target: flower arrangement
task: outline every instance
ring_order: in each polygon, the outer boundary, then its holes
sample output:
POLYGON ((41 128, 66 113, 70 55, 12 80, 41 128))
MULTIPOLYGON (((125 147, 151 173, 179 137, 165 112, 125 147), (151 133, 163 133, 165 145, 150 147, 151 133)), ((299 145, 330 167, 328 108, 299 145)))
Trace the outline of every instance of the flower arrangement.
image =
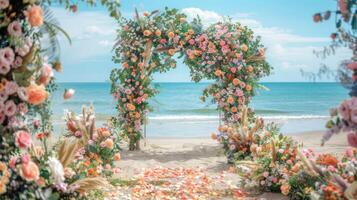
MULTIPOLYGON (((0 47, 0 169, 0 191, 1 199, 55 199, 80 196, 80 190, 90 183, 97 185, 102 185, 100 180, 79 179, 70 183, 64 176, 64 169, 65 163, 61 162, 69 153, 67 148, 62 149, 58 152, 49 148, 48 142, 51 138, 52 127, 50 123, 49 95, 55 88, 53 75, 55 70, 61 72, 61 66, 57 54, 48 50, 56 47, 46 49, 41 41, 45 34, 49 34, 53 42, 57 33, 63 31, 60 27, 47 18, 50 14, 47 5, 54 1, 40 0, 0 0, 0 34, 1 38, 0 47), (32 138, 36 133, 41 145, 36 145, 32 138)), ((67 141, 62 143, 64 147, 68 145, 67 141)), ((71 4, 67 0, 66 5, 71 4)), ((105 0, 101 3, 110 2, 105 0)))
POLYGON ((137 11, 135 19, 122 19, 120 23, 119 38, 116 47, 114 61, 121 64, 122 68, 113 70, 111 74, 112 88, 112 94, 117 101, 118 117, 114 118, 114 123, 123 128, 125 134, 130 140, 129 150, 138 149, 143 125, 146 121, 146 116, 149 110, 149 105, 147 100, 155 95, 156 91, 151 85, 152 74, 156 72, 165 72, 177 65, 173 55, 184 57, 184 62, 191 69, 192 80, 197 82, 204 78, 217 81, 204 91, 204 98, 211 95, 219 105, 218 109, 224 111, 224 122, 239 122, 239 112, 242 107, 250 102, 250 98, 254 93, 254 89, 258 84, 259 78, 269 74, 271 68, 264 59, 265 51, 258 38, 254 39, 253 32, 246 27, 242 27, 239 23, 233 23, 229 21, 217 23, 204 30, 199 20, 195 19, 190 23, 186 21, 186 16, 175 9, 166 9, 161 14, 157 11, 150 13, 145 12, 142 17, 137 11))
POLYGON ((119 146, 120 138, 114 129, 110 127, 105 127, 95 128, 95 116, 92 106, 87 113, 84 106, 82 114, 80 117, 76 116, 73 112, 68 112, 66 116, 67 118, 67 127, 68 133, 64 136, 64 140, 76 141, 73 151, 75 151, 74 157, 74 161, 65 169, 68 173, 68 178, 73 178, 76 174, 75 178, 82 177, 91 177, 110 176, 114 173, 118 173, 119 169, 115 168, 114 162, 120 160, 119 146))
POLYGON ((264 123, 262 119, 256 119, 255 123, 251 124, 249 122, 248 112, 248 108, 243 108, 240 118, 241 119, 240 124, 235 124, 230 126, 226 125, 222 125, 218 128, 219 132, 218 134, 212 133, 211 138, 217 141, 222 144, 224 151, 229 163, 233 163, 238 160, 251 160, 253 157, 253 152, 255 152, 257 147, 262 144, 262 142, 266 140, 266 137, 270 137, 270 135, 264 133, 264 123))

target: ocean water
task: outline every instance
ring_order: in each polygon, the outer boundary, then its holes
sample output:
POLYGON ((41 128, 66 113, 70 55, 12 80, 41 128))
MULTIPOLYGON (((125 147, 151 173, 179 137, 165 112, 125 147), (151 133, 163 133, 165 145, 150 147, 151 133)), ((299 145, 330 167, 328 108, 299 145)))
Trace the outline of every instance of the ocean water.
MULTIPOLYGON (((348 97, 348 91, 337 83, 261 83, 270 90, 259 90, 257 94, 253 99, 252 106, 258 115, 263 117, 266 121, 273 121, 281 125, 283 132, 292 133, 306 131, 323 130, 325 121, 328 117, 330 108, 338 105, 340 101, 348 97)), ((146 128, 146 134, 150 137, 200 137, 207 136, 217 128, 219 122, 218 113, 215 109, 215 105, 199 100, 203 90, 210 83, 154 83, 157 88, 160 92, 157 96, 150 100, 153 110, 149 115, 149 121, 146 128)), ((97 117, 100 121, 110 116, 116 115, 115 103, 110 93, 110 83, 59 83, 59 88, 52 97, 53 101, 52 108, 54 115, 55 124, 59 127, 62 123, 62 119, 64 109, 80 112, 82 105, 94 104, 97 117), (73 88, 76 92, 73 98, 67 101, 63 100, 62 95, 65 88, 73 88)))

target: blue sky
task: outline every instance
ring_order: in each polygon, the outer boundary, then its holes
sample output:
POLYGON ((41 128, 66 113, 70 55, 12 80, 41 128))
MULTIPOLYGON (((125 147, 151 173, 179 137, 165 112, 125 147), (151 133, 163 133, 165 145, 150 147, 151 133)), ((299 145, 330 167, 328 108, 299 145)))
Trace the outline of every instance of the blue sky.
MULTIPOLYGON (((335 55, 322 60, 313 55, 312 51, 320 49, 330 43, 329 35, 334 29, 333 21, 317 24, 312 21, 312 15, 319 11, 332 10, 336 9, 336 0, 297 0, 293 1, 279 0, 180 0, 122 0, 120 9, 124 17, 132 17, 135 7, 141 12, 162 9, 166 6, 179 9, 191 18, 198 15, 203 19, 203 23, 207 25, 218 21, 224 16, 229 16, 254 30, 256 34, 262 36, 263 42, 267 49, 267 59, 274 68, 273 74, 262 81, 269 82, 308 81, 300 75, 300 69, 307 71, 315 71, 322 63, 326 63, 333 68, 337 66, 339 61, 350 57, 350 52, 346 49, 339 49, 335 55)), ((73 42, 71 46, 62 38, 61 44, 64 72, 56 75, 59 82, 100 82, 107 81, 112 68, 119 66, 111 61, 113 53, 111 48, 116 37, 117 23, 107 15, 105 8, 99 6, 92 8, 81 4, 78 13, 74 14, 66 11, 60 7, 53 8, 54 12, 64 29, 71 35, 73 42)), ((189 71, 186 66, 179 61, 176 69, 164 74, 157 74, 153 77, 155 82, 185 82, 190 81, 189 71)), ((320 81, 330 81, 324 79, 320 81)))

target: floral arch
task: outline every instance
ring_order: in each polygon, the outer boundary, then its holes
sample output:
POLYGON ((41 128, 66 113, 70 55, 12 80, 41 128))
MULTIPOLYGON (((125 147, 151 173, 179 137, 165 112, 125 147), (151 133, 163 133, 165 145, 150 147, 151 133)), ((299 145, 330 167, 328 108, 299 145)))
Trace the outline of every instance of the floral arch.
POLYGON ((246 27, 228 20, 210 25, 208 28, 204 28, 198 18, 189 23, 186 19, 186 15, 175 9, 166 8, 164 12, 155 11, 151 13, 144 13, 141 17, 137 11, 135 19, 121 19, 118 40, 115 49, 114 61, 121 64, 122 68, 113 69, 111 75, 112 87, 111 91, 117 102, 118 116, 113 119, 114 123, 121 128, 130 141, 130 150, 139 149, 139 141, 142 136, 142 126, 145 122, 149 109, 148 99, 154 96, 158 92, 151 86, 152 76, 155 72, 166 72, 177 65, 173 55, 178 55, 190 69, 192 80, 197 83, 204 78, 215 82, 203 91, 203 101, 208 97, 213 97, 212 101, 217 103, 217 109, 223 111, 223 122, 228 123, 240 123, 240 111, 244 105, 249 104, 261 77, 269 75, 271 68, 265 60, 264 55, 265 50, 258 37, 253 37, 253 31, 246 27))

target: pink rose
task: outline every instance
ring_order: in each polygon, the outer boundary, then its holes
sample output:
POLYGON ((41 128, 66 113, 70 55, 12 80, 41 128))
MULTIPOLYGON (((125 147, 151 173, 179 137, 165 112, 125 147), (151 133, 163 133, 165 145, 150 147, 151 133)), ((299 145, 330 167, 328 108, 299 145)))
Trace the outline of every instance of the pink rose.
POLYGON ((6 94, 5 90, 1 91, 0 92, 0 102, 4 102, 3 103, 8 99, 8 95, 6 94))
POLYGON ((63 97, 66 101, 67 100, 73 97, 73 96, 75 92, 75 90, 71 89, 65 89, 65 91, 63 97))
POLYGON ((23 103, 20 103, 18 106, 19 113, 22 115, 24 115, 28 112, 28 108, 27 104, 23 103))
POLYGON ((342 14, 344 14, 348 13, 347 6, 347 0, 338 0, 340 10, 342 14))
POLYGON ((9 0, 0 0, 0 9, 4 9, 8 8, 9 4, 9 0))
POLYGON ((237 69, 238 68, 233 67, 231 68, 230 69, 232 73, 236 73, 237 69))
POLYGON ((23 57, 27 55, 28 54, 30 50, 30 46, 29 46, 25 44, 26 45, 21 46, 23 47, 17 48, 15 49, 16 53, 17 53, 21 56, 23 57))
POLYGON ((348 100, 344 100, 341 104, 339 108, 339 112, 343 119, 347 121, 351 120, 350 119, 350 114, 351 110, 350 112, 349 102, 348 100))
POLYGON ((347 137, 347 138, 349 145, 356 148, 357 146, 357 134, 352 132, 348 134, 347 137))
POLYGON ((9 163, 10 168, 14 170, 15 168, 16 170, 16 167, 17 157, 11 157, 9 163))
POLYGON ((40 85, 41 84, 47 85, 50 81, 54 74, 52 68, 51 64, 45 63, 42 69, 41 74, 38 81, 39 81, 40 85))
POLYGON ((5 107, 4 112, 6 116, 14 116, 16 114, 17 108, 16 103, 15 105, 14 101, 10 100, 5 103, 5 107))
POLYGON ((0 61, 7 62, 7 64, 11 65, 14 62, 15 56, 13 49, 9 47, 7 47, 5 48, 0 50, 0 61))
POLYGON ((23 61, 23 59, 19 56, 18 55, 15 59, 14 63, 13 68, 16 68, 22 65, 23 61))
POLYGON ((26 131, 22 130, 15 132, 16 138, 15 144, 19 147, 22 148, 26 148, 30 147, 30 146, 32 143, 31 135, 26 131))
POLYGON ((29 163, 31 159, 29 154, 25 153, 27 154, 24 154, 21 158, 22 165, 23 164, 28 164, 29 163))
POLYGON ((353 98, 349 100, 350 112, 350 118, 351 122, 355 123, 356 125, 357 123, 357 97, 351 97, 353 98))
POLYGON ((352 148, 347 148, 345 154, 347 157, 352 158, 354 157, 354 149, 352 148))
POLYGON ((12 95, 17 92, 18 88, 18 87, 17 83, 12 81, 8 81, 5 86, 5 90, 8 96, 9 94, 9 96, 12 95))
POLYGON ((6 63, 8 62, 2 61, 0 59, 0 74, 5 75, 9 72, 11 68, 10 65, 11 64, 6 63))
POLYGON ((347 64, 347 67, 352 70, 357 70, 357 62, 354 62, 347 64))
POLYGON ((16 36, 18 37, 22 35, 22 28, 20 22, 16 21, 13 21, 13 22, 9 24, 7 29, 8 33, 12 36, 16 36))

